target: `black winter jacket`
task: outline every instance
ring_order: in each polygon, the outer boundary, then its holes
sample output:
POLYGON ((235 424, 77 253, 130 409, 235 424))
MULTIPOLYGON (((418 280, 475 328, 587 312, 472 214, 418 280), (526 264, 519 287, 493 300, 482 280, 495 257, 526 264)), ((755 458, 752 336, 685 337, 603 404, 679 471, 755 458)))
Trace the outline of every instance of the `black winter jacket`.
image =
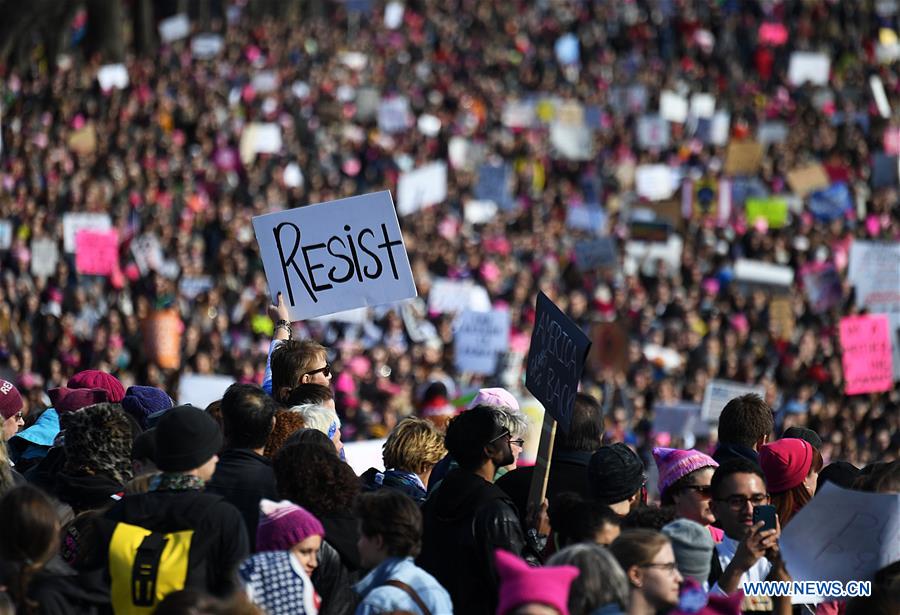
POLYGON ((236 572, 239 565, 250 553, 244 521, 236 508, 217 495, 198 491, 152 491, 148 493, 127 496, 111 508, 97 524, 101 534, 99 542, 103 552, 99 554, 108 573, 109 544, 117 522, 124 522, 157 532, 166 533, 193 530, 185 587, 197 589, 225 598, 237 588, 236 572))
POLYGON ((448 473, 439 488, 430 494, 423 507, 423 547, 416 563, 435 577, 451 596, 455 612, 476 615, 492 615, 496 610, 498 583, 494 562, 494 550, 503 549, 520 556, 526 556, 527 546, 516 508, 505 492, 476 474, 457 468, 448 473))
POLYGON ((278 500, 274 473, 269 460, 249 449, 227 449, 221 454, 213 477, 206 487, 207 491, 220 495, 239 510, 244 520, 250 544, 251 551, 255 551, 256 534, 259 517, 259 504, 261 499, 278 500))

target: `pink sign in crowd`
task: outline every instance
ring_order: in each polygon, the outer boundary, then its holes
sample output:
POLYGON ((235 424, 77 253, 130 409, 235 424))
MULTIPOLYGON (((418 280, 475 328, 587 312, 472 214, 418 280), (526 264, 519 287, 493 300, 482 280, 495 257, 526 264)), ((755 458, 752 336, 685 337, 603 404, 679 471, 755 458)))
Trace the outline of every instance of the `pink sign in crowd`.
POLYGON ((47 58, 43 44, 0 65, 0 613, 419 614, 569 615, 723 613, 891 614, 900 612, 900 298, 900 95, 898 2, 518 1, 220 2, 122 2, 124 18, 153 18, 154 52, 136 53, 127 27, 125 59, 89 52, 90 12, 72 10, 58 58, 47 58), (537 451, 543 416, 560 422, 537 451), (547 465, 546 499, 532 495, 547 465))

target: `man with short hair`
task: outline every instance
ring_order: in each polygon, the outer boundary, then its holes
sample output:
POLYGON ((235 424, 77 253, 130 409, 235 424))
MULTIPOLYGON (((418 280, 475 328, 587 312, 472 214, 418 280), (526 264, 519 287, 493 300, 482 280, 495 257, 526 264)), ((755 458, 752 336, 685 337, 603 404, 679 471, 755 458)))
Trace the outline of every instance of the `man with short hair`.
POLYGON ((455 612, 476 615, 495 613, 498 585, 493 555, 495 549, 500 548, 520 556, 532 556, 540 551, 537 534, 524 535, 515 506, 505 492, 492 482, 497 469, 510 464, 513 458, 511 435, 503 425, 500 410, 487 406, 478 406, 452 419, 445 435, 445 446, 459 466, 447 474, 440 487, 429 496, 423 507, 424 528, 422 553, 416 562, 435 577, 447 590, 452 598, 455 612))
POLYGON ((389 489, 361 495, 357 502, 357 514, 360 525, 360 536, 357 544, 362 564, 367 569, 374 569, 353 588, 363 599, 356 610, 356 615, 371 615, 388 612, 424 612, 423 606, 433 614, 454 612, 450 596, 434 577, 414 564, 413 559, 420 551, 422 532, 422 517, 418 507, 412 500, 401 492, 389 489))
MULTIPOLYGON (((551 507, 560 493, 573 492, 585 497, 588 495, 587 484, 587 469, 592 454, 601 447, 604 429, 602 408, 595 398, 583 393, 578 393, 575 399, 570 429, 566 433, 559 427, 556 432, 547 488, 547 498, 551 507)), ((534 471, 534 467, 522 467, 505 474, 496 481, 496 485, 508 494, 516 506, 524 523, 528 497, 534 471)))
POLYGON ((774 428, 774 420, 772 410, 762 398, 755 394, 748 394, 730 400, 723 409, 718 422, 718 447, 713 457, 719 463, 731 458, 742 457, 758 463, 758 449, 767 442, 774 428))
MULTIPOLYGON (((748 459, 737 458, 724 461, 716 470, 711 481, 712 502, 711 508, 725 536, 715 547, 710 577, 711 593, 731 594, 742 587, 743 583, 770 580, 782 581, 790 579, 781 560, 777 542, 780 535, 780 529, 762 530, 763 522, 753 524, 753 507, 770 503, 762 470, 748 459)), ((769 597, 746 597, 745 609, 755 611, 772 607, 769 597)), ((790 608, 790 597, 786 604, 790 608)))
POLYGON ((251 545, 255 545, 255 538, 259 517, 259 504, 262 499, 278 499, 274 474, 270 461, 262 455, 275 421, 276 402, 258 386, 249 384, 233 384, 226 390, 221 403, 226 449, 222 452, 214 475, 207 486, 208 491, 219 494, 238 509, 244 519, 251 545))
POLYGON ((148 493, 127 495, 113 506, 99 521, 98 556, 105 566, 113 610, 117 612, 131 612, 139 608, 152 610, 169 594, 183 588, 197 589, 223 598, 236 590, 235 573, 240 562, 250 554, 245 522, 236 508, 217 495, 203 491, 203 487, 216 470, 217 454, 222 444, 222 434, 215 420, 202 410, 189 406, 180 406, 167 411, 156 426, 156 462, 162 473, 153 480, 148 493))

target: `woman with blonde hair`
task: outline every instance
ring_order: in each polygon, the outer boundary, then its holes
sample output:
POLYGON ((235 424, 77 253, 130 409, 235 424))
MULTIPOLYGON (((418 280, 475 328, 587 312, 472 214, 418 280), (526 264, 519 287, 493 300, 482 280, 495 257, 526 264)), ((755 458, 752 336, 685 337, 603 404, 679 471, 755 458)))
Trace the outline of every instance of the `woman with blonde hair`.
POLYGON ((374 490, 386 487, 401 491, 420 504, 425 500, 429 480, 433 468, 446 454, 443 436, 430 421, 414 417, 410 417, 403 420, 392 430, 383 446, 383 460, 386 472, 368 470, 362 478, 367 489, 374 490))

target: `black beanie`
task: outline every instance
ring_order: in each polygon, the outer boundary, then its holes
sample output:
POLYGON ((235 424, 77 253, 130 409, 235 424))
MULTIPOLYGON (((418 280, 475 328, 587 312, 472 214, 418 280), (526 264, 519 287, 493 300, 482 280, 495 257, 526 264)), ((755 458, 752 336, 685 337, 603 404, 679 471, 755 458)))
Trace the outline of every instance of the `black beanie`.
POLYGON ((627 500, 640 490, 644 484, 644 466, 638 455, 623 443, 617 443, 599 448, 592 456, 588 466, 588 489, 591 496, 604 504, 610 505, 627 500))
POLYGON ((223 438, 221 431, 215 420, 204 411, 189 405, 183 405, 170 410, 163 415, 156 427, 156 464, 162 472, 183 472, 200 467, 218 453, 222 446, 223 438))
POLYGON ((805 427, 793 426, 784 431, 781 438, 792 438, 801 439, 809 443, 814 448, 817 450, 821 450, 823 443, 819 435, 813 430, 805 427))
POLYGON ((816 494, 820 491, 826 482, 831 482, 838 486, 851 490, 856 479, 860 474, 860 469, 853 465, 845 461, 835 461, 824 467, 819 474, 817 483, 816 494))

